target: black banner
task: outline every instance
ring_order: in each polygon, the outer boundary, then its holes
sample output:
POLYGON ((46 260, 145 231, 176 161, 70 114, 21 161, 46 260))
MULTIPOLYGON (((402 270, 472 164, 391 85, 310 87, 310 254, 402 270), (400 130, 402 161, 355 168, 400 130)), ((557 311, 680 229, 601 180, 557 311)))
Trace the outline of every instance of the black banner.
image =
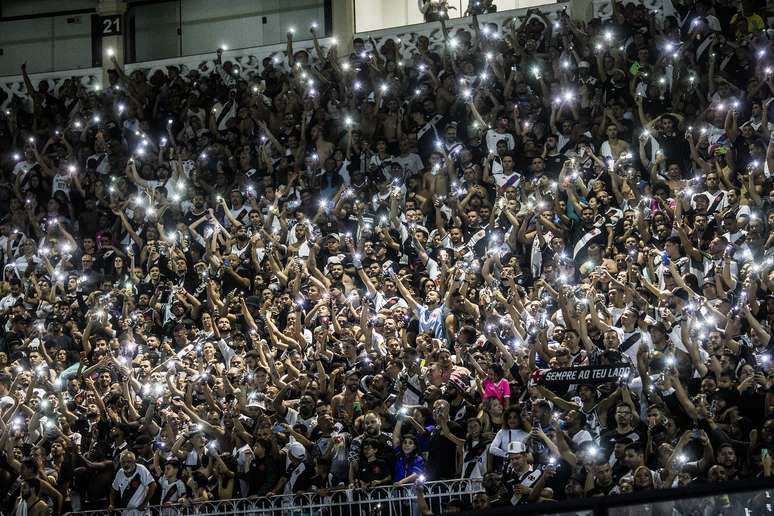
POLYGON ((625 364, 615 364, 611 365, 604 365, 564 368, 551 369, 536 371, 537 374, 533 375, 533 379, 536 383, 546 385, 595 384, 600 384, 616 382, 620 380, 630 378, 632 373, 632 367, 625 364))

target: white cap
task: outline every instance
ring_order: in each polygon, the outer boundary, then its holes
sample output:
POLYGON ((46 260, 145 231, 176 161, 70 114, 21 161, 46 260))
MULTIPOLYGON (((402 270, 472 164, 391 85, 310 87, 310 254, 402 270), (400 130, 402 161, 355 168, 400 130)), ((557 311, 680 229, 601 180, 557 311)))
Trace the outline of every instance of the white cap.
POLYGON ((518 454, 527 452, 526 447, 522 441, 511 441, 508 446, 508 454, 518 454))
POLYGON ((288 455, 293 457, 297 459, 304 459, 306 456, 306 451, 304 446, 297 442, 293 442, 288 445, 288 455))

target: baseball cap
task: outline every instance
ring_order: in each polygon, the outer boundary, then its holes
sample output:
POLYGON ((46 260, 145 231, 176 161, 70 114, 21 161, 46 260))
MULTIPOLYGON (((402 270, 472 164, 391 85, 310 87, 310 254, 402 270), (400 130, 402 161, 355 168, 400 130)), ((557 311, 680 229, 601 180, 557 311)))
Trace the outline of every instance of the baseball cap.
POLYGON ((293 457, 297 459, 304 459, 306 456, 306 450, 303 445, 297 442, 293 442, 288 445, 288 454, 293 457))

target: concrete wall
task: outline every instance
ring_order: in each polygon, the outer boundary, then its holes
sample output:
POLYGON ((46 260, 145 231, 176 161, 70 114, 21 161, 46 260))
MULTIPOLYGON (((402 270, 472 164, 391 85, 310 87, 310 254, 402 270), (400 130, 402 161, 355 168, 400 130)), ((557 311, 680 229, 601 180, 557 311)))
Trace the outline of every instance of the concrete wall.
POLYGON ((287 28, 291 26, 307 35, 312 22, 318 22, 320 34, 324 27, 324 17, 323 0, 230 0, 226 2, 214 2, 210 0, 182 0, 182 11, 176 2, 147 5, 130 9, 130 16, 134 17, 136 30, 135 47, 136 60, 141 61, 165 58, 181 55, 187 55, 211 52, 224 45, 230 48, 243 48, 284 42, 287 28), (176 35, 179 22, 182 36, 176 35))
MULTIPOLYGON (((310 25, 317 21, 321 34, 324 28, 324 0, 175 0, 161 3, 130 6, 124 29, 128 31, 133 22, 135 29, 135 57, 138 62, 194 54, 212 52, 224 43, 229 48, 243 48, 283 42, 288 27, 294 26, 302 39, 307 39, 310 25)), ((91 42, 91 14, 69 15, 0 22, 0 75, 17 75, 21 64, 27 60, 30 73, 91 67, 92 63, 91 42)), ((27 16, 64 10, 94 8, 97 0, 25 0, 2 0, 2 17, 27 16)))
POLYGON ((97 0, 68 0, 64 1, 60 0, 2 0, 2 17, 26 16, 44 13, 51 13, 64 10, 95 9, 97 5, 97 0))
POLYGON ((2 52, 0 59, 0 75, 14 75, 20 73, 20 66, 23 62, 28 61, 28 69, 31 73, 91 67, 91 21, 89 13, 83 15, 40 18, 4 22, 0 22, 0 48, 2 52))

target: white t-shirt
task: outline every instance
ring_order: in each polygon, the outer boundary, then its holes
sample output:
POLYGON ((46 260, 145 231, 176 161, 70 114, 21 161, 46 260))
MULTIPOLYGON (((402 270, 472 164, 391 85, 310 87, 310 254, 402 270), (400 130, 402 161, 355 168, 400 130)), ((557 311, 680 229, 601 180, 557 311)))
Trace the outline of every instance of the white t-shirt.
POLYGON ((53 177, 52 182, 52 194, 58 191, 63 191, 69 198, 71 180, 70 176, 57 174, 53 177))
POLYGON ((87 162, 92 159, 98 162, 96 169, 97 172, 102 175, 110 175, 110 165, 108 157, 105 153, 100 153, 98 154, 93 154, 87 158, 87 162))
POLYGON ((297 424, 301 424, 305 426, 309 432, 317 425, 317 416, 315 415, 310 418, 306 419, 300 416, 299 412, 295 408, 288 407, 287 412, 285 418, 286 421, 291 427, 297 424))
POLYGON ((393 158, 392 162, 400 164, 403 167, 404 177, 410 177, 418 174, 425 168, 420 156, 414 153, 410 153, 406 156, 400 156, 393 158))
POLYGON ((521 182, 522 178, 521 174, 513 170, 509 172, 505 171, 500 158, 496 157, 491 164, 491 175, 495 182, 497 187, 501 188, 507 185, 510 186, 518 187, 521 182))
POLYGON ((640 339, 636 342, 628 347, 629 348, 622 352, 635 364, 637 363, 637 352, 640 346, 644 344, 650 349, 654 348, 649 334, 635 326, 634 332, 626 332, 623 328, 615 327, 611 327, 618 335, 620 344, 622 344, 631 336, 637 333, 640 333, 640 339))
POLYGON ((507 150, 513 150, 515 147, 515 140, 513 136, 509 133, 500 133, 495 130, 490 128, 487 131, 485 135, 485 139, 487 147, 490 152, 496 152, 497 148, 497 142, 501 140, 505 140, 507 145, 507 150))
POLYGON ((27 174, 31 169, 37 165, 37 162, 33 161, 32 162, 24 160, 25 161, 19 161, 14 167, 13 172, 14 176, 22 175, 23 176, 27 174))
POLYGON ((701 194, 709 199, 709 208, 713 208, 713 203, 718 199, 717 203, 714 208, 709 210, 711 215, 714 211, 721 212, 727 208, 728 204, 727 198, 728 196, 727 192, 723 190, 719 190, 714 193, 707 191, 701 192, 693 195, 691 199, 691 205, 695 210, 696 206, 695 198, 701 194))
POLYGON ((515 441, 524 442, 529 436, 529 434, 523 430, 519 429, 499 429, 489 447, 489 453, 496 456, 503 457, 507 457, 508 444, 515 441))
POLYGON ((159 485, 161 489, 161 500, 162 504, 167 503, 174 503, 178 501, 178 499, 186 495, 186 488, 184 483, 179 479, 170 482, 164 475, 159 480, 159 485))
POLYGON ((137 464, 134 472, 128 476, 122 468, 118 471, 112 484, 112 488, 117 491, 121 496, 135 479, 139 484, 136 490, 127 504, 127 509, 134 509, 139 508, 147 496, 148 487, 155 481, 148 469, 144 465, 137 464))
POLYGON ((0 301, 0 311, 8 310, 12 307, 19 301, 24 299, 23 293, 18 295, 19 296, 14 296, 10 293, 3 297, 0 301))

